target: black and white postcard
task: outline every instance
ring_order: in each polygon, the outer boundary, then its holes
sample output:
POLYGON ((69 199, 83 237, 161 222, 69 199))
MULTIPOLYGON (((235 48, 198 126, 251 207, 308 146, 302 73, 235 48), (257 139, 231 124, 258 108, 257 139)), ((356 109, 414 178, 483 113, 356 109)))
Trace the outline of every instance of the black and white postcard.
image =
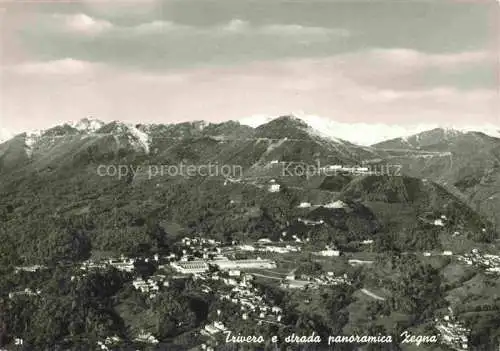
POLYGON ((498 1, 418 0, 0 0, 0 351, 164 350, 169 351, 454 351, 500 351, 500 9, 498 1))

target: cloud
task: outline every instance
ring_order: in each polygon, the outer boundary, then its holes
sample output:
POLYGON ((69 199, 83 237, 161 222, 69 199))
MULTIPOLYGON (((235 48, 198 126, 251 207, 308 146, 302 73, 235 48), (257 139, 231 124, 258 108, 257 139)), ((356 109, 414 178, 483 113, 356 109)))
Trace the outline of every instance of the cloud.
MULTIPOLYGON (((498 124, 497 94, 495 90, 483 89, 464 90, 445 84, 429 88, 424 86, 410 86, 411 89, 399 89, 400 83, 366 84, 362 79, 353 79, 344 71, 338 69, 338 57, 321 60, 295 60, 258 62, 230 67, 210 67, 180 70, 160 73, 144 72, 72 60, 25 64, 18 72, 23 72, 22 79, 12 79, 12 75, 5 76, 4 103, 4 112, 11 124, 24 119, 19 116, 30 116, 30 123, 41 129, 46 122, 54 123, 77 118, 90 114, 103 119, 120 119, 131 122, 150 122, 165 123, 184 120, 203 119, 218 121, 260 114, 279 115, 297 111, 329 117, 343 124, 369 123, 408 125, 450 124, 466 125, 473 121, 479 125, 483 123, 498 124), (65 79, 48 79, 54 76, 60 76, 66 71, 65 79)), ((8 125, 11 130, 24 128, 8 125)))
POLYGON ((13 136, 13 133, 12 133, 8 130, 4 128, 0 128, 0 143, 1 143, 9 139, 13 136))
POLYGON ((428 53, 405 48, 396 48, 394 49, 372 49, 336 55, 328 58, 312 59, 311 63, 315 62, 315 66, 324 65, 337 72, 341 72, 345 78, 357 82, 358 84, 392 90, 411 90, 423 86, 428 88, 434 85, 445 84, 460 85, 461 81, 460 73, 468 69, 489 69, 494 75, 495 65, 495 53, 487 51, 472 51, 444 53, 428 53))
POLYGON ((151 22, 143 23, 136 26, 125 28, 120 28, 124 31, 137 34, 154 34, 170 32, 182 30, 186 32, 191 31, 195 28, 188 26, 182 25, 169 21, 153 21, 151 22))
POLYGON ((349 36, 350 32, 346 29, 331 28, 310 26, 305 26, 297 24, 275 24, 255 26, 248 22, 238 19, 234 19, 220 28, 226 33, 241 34, 274 35, 283 36, 296 35, 318 36, 331 35, 335 35, 343 37, 349 36))
POLYGON ((117 34, 126 35, 143 34, 141 35, 164 33, 176 31, 183 31, 184 33, 197 31, 196 27, 189 26, 169 21, 155 20, 150 22, 146 22, 131 26, 117 25, 107 20, 95 18, 83 13, 76 14, 55 14, 51 16, 55 21, 53 27, 63 32, 85 35, 110 35, 117 34))
POLYGON ((93 13, 99 14, 104 17, 136 16, 145 15, 151 16, 156 14, 158 11, 158 5, 161 4, 162 0, 128 0, 124 1, 108 0, 80 0, 86 9, 93 13))
POLYGON ((479 51, 451 53, 444 54, 434 53, 425 53, 410 49, 400 48, 394 49, 379 49, 371 50, 368 54, 368 59, 376 61, 380 61, 408 68, 424 68, 429 67, 450 68, 466 64, 473 64, 482 63, 494 57, 493 52, 479 51))
POLYGON ((277 36, 330 36, 347 37, 350 33, 346 29, 330 28, 310 26, 305 26, 297 24, 282 24, 254 25, 249 22, 238 19, 232 19, 227 24, 209 26, 205 27, 188 25, 171 21, 161 20, 155 20, 131 26, 122 26, 116 25, 106 20, 95 18, 83 13, 76 14, 55 14, 51 16, 59 25, 63 30, 75 33, 96 35, 101 34, 119 33, 132 34, 152 34, 171 33, 176 32, 184 34, 213 35, 218 35, 222 34, 229 35, 277 36))
POLYGON ((88 35, 96 35, 110 30, 114 28, 113 24, 108 21, 94 18, 87 15, 83 13, 67 15, 58 14, 54 14, 53 17, 56 21, 60 21, 67 30, 88 35))
POLYGON ((67 75, 80 75, 92 72, 101 65, 70 58, 65 59, 41 62, 28 62, 16 65, 5 67, 4 71, 16 74, 27 75, 51 76, 56 75, 60 76, 67 75))

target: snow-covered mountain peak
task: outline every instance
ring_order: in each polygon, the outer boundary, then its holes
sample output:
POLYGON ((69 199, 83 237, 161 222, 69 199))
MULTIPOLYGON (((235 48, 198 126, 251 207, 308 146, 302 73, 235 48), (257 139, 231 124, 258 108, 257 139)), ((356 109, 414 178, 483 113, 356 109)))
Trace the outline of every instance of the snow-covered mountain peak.
POLYGON ((239 123, 253 127, 258 127, 265 124, 268 124, 274 121, 287 121, 287 123, 296 125, 295 127, 305 131, 312 136, 324 138, 339 143, 345 143, 345 141, 339 138, 333 122, 327 119, 316 116, 300 114, 301 113, 295 113, 282 116, 277 118, 263 115, 258 115, 239 120, 239 123))
MULTIPOLYGON (((338 122, 328 118, 314 115, 308 115, 300 112, 292 114, 294 117, 300 119, 310 127, 309 132, 334 141, 340 143, 347 141, 364 146, 369 146, 382 141, 400 137, 410 136, 421 131, 429 130, 437 126, 431 125, 420 125, 407 127, 377 123, 356 123, 338 122)), ((275 119, 275 117, 266 115, 256 115, 239 120, 240 124, 256 127, 266 124, 275 119)))
POLYGON ((28 157, 32 157, 33 151, 35 145, 40 139, 43 133, 43 131, 39 130, 29 132, 25 133, 25 140, 24 138, 25 146, 25 150, 28 157))
MULTIPOLYGON (((461 133, 474 132, 481 132, 493 137, 500 138, 500 126, 487 124, 472 126, 467 126, 451 125, 441 126, 437 124, 396 124, 374 123, 365 123, 357 122, 353 123, 343 122, 338 122, 328 118, 314 115, 309 115, 299 112, 292 115, 302 120, 321 136, 338 141, 346 140, 353 143, 364 146, 368 146, 393 139, 400 138, 404 140, 412 136, 420 133, 437 129, 441 130, 446 138, 457 136, 461 133)), ((241 124, 250 126, 254 128, 268 123, 276 118, 275 116, 263 115, 256 115, 238 120, 241 124)))
POLYGON ((495 138, 500 138, 500 125, 484 124, 486 125, 478 126, 466 126, 459 129, 462 132, 480 132, 495 138))
POLYGON ((130 134, 133 136, 134 140, 135 139, 132 143, 135 147, 142 148, 147 153, 151 152, 150 151, 150 136, 145 132, 140 130, 134 126, 130 125, 128 126, 130 134))
POLYGON ((102 134, 110 134, 112 135, 126 137, 127 141, 131 145, 137 150, 142 150, 149 154, 150 150, 150 137, 148 133, 146 133, 144 128, 138 129, 135 125, 121 122, 119 121, 114 121, 110 123, 105 125, 96 132, 102 134))
POLYGON ((97 119, 91 118, 84 118, 78 121, 79 122, 70 123, 70 126, 80 131, 85 132, 95 132, 99 129, 105 125, 105 123, 97 119))

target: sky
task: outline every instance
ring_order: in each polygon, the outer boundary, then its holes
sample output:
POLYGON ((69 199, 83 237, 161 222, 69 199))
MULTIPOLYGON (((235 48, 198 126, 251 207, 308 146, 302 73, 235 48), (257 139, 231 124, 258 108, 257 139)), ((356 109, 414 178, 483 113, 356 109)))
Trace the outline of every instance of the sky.
POLYGON ((392 0, 357 1, 316 0, 94 0, 10 2, 0 1, 1 54, 0 59, 0 135, 44 128, 90 116, 106 121, 118 120, 134 123, 169 123, 192 120, 221 121, 299 113, 324 117, 343 124, 372 124, 398 127, 429 124, 456 125, 500 125, 499 85, 500 7, 496 1, 392 0))

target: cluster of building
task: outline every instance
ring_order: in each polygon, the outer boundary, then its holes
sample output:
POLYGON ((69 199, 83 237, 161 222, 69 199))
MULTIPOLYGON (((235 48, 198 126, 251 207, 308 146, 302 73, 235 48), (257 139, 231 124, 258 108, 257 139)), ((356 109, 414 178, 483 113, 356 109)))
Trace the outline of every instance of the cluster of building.
POLYGON ((342 276, 335 276, 334 272, 329 271, 325 274, 323 274, 318 277, 314 278, 317 284, 322 285, 351 285, 352 281, 348 278, 347 274, 343 274, 342 276))
POLYGON ((105 263, 97 262, 90 260, 88 260, 81 263, 80 269, 86 271, 100 269, 105 269, 108 265, 105 263))
POLYGON ((158 344, 159 342, 159 340, 151 334, 152 333, 142 331, 134 340, 135 342, 149 344, 158 344))
POLYGON ((178 272, 184 274, 198 274, 208 272, 211 266, 223 271, 236 270, 261 269, 271 269, 276 268, 276 263, 270 260, 257 258, 258 259, 230 260, 222 255, 212 260, 203 260, 181 261, 172 262, 171 267, 178 272))
POLYGON ((33 291, 32 289, 28 288, 25 289, 20 291, 12 292, 9 293, 9 298, 12 299, 16 297, 17 296, 38 296, 41 294, 41 290, 39 290, 33 291))
POLYGON ((134 272, 134 264, 137 260, 134 258, 127 258, 123 256, 119 258, 111 258, 107 260, 103 261, 97 261, 89 260, 82 262, 80 269, 86 271, 96 269, 104 269, 107 267, 113 267, 120 271, 129 272, 134 272))
POLYGON ((443 343, 448 346, 454 350, 468 350, 468 335, 470 334, 470 330, 468 329, 454 317, 450 307, 450 315, 445 315, 442 319, 436 318, 436 328, 439 332, 443 343))
POLYGON ((480 253, 478 249, 473 249, 471 253, 458 256, 458 259, 468 265, 472 265, 484 268, 487 273, 500 274, 500 256, 496 255, 488 254, 484 254, 480 253))
MULTIPOLYGON (((213 336, 221 333, 227 331, 227 329, 222 322, 218 321, 214 321, 213 323, 208 324, 202 329, 201 334, 207 336, 211 337, 213 336)), ((206 344, 204 348, 202 346, 202 349, 207 350, 206 344)))
POLYGON ((325 223, 324 220, 311 220, 299 218, 298 217, 298 221, 306 225, 312 226, 321 225, 325 223))
POLYGON ((324 250, 314 253, 316 255, 326 257, 336 257, 340 256, 340 251, 335 248, 329 247, 331 246, 326 246, 325 250, 324 250))
POLYGON ((15 267, 15 273, 18 273, 23 271, 26 272, 36 272, 40 270, 48 268, 46 266, 38 265, 34 265, 32 266, 23 266, 15 267))
POLYGON ((134 288, 149 296, 152 300, 156 296, 157 292, 159 292, 162 287, 168 287, 170 283, 166 280, 166 276, 162 275, 154 275, 145 280, 141 278, 137 278, 133 283, 134 288))
MULTIPOLYGON (((196 257, 201 258, 207 260, 219 255, 222 253, 221 242, 212 239, 208 239, 200 237, 190 238, 186 237, 181 240, 182 252, 178 254, 180 255, 179 261, 187 261, 191 260, 196 257)), ((172 254, 167 258, 170 263, 177 260, 177 255, 172 254)))
POLYGON ((311 203, 307 202, 301 202, 298 206, 298 208, 305 208, 318 207, 322 207, 331 209, 335 209, 344 208, 348 206, 343 202, 340 200, 338 200, 333 202, 322 205, 312 205, 311 203))
MULTIPOLYGON (((274 306, 268 303, 257 288, 253 286, 252 282, 254 278, 253 275, 243 273, 237 270, 231 270, 227 272, 213 272, 193 275, 195 280, 208 280, 219 281, 231 289, 220 291, 219 297, 221 301, 233 304, 241 308, 237 316, 245 321, 254 321, 258 324, 267 323, 279 324, 283 317, 283 310, 278 306, 274 306)), ((222 311, 218 309, 217 314, 220 319, 207 325, 201 330, 201 334, 210 338, 210 343, 201 345, 201 350, 215 350, 209 344, 214 342, 217 344, 216 337, 222 333, 228 331, 225 325, 220 321, 221 317, 222 311)), ((209 293, 212 289, 206 285, 202 285, 204 292, 209 293)))
MULTIPOLYGON (((113 267, 120 271, 127 272, 133 272, 135 268, 135 264, 138 260, 138 258, 128 258, 122 255, 120 258, 111 258, 104 260, 99 261, 89 260, 85 261, 81 263, 80 269, 86 271, 100 269, 104 269, 108 267, 113 267)), ((166 261, 170 262, 177 259, 176 255, 173 253, 165 257, 161 257, 157 254, 155 254, 150 258, 139 258, 139 260, 143 260, 145 262, 153 262, 159 265, 159 268, 163 268, 162 267, 159 262, 166 261)))
POLYGON ((192 238, 184 237, 181 241, 185 246, 192 247, 197 246, 202 248, 205 247, 211 247, 216 246, 221 244, 220 242, 216 241, 216 240, 199 237, 192 238))
MULTIPOLYGON (((259 258, 251 259, 231 260, 222 254, 221 243, 211 239, 197 238, 185 238, 181 240, 183 245, 182 255, 179 260, 170 260, 170 266, 177 272, 184 274, 200 274, 209 271, 211 266, 221 271, 237 270, 260 269, 269 269, 276 268, 276 263, 273 261, 259 258)), ((282 250, 274 248, 268 248, 260 242, 257 246, 249 245, 233 246, 237 244, 233 242, 232 251, 236 248, 242 251, 266 251, 277 252, 282 250)), ((289 246, 282 252, 298 251, 295 247, 289 246)))
POLYGON ((256 252, 266 252, 279 253, 284 254, 292 252, 299 252, 301 251, 301 247, 297 246, 289 245, 288 244, 283 246, 271 245, 263 245, 262 243, 258 243, 255 245, 245 244, 238 247, 241 251, 256 252))
MULTIPOLYGON (((239 271, 233 270, 226 273, 214 272, 207 274, 195 275, 194 278, 205 280, 209 279, 220 281, 231 289, 220 293, 219 298, 223 301, 237 306, 241 309, 236 315, 244 321, 249 321, 254 322, 260 325, 263 323, 280 324, 283 317, 283 310, 278 306, 274 306, 266 302, 264 297, 260 295, 259 290, 252 285, 253 276, 250 274, 243 274, 239 271)), ((230 330, 220 321, 222 312, 217 310, 218 320, 206 325, 202 330, 201 334, 211 339, 208 342, 201 345, 201 350, 215 350, 219 342, 217 337, 221 334, 230 330)))
POLYGON ((219 321, 215 321, 211 323, 206 325, 201 331, 201 335, 208 337, 211 339, 209 343, 204 343, 200 345, 200 349, 206 351, 215 351, 214 346, 217 346, 218 342, 214 339, 219 335, 229 331, 223 323, 219 321), (212 343, 214 345, 209 345, 212 343))
POLYGON ((223 281, 228 285, 233 286, 229 293, 221 295, 221 300, 228 301, 241 307, 241 317, 244 321, 252 317, 252 320, 263 320, 277 322, 281 322, 283 310, 277 306, 270 306, 259 293, 258 289, 254 288, 251 283, 252 279, 252 275, 244 275, 242 279, 234 278, 223 281))
POLYGON ((319 286, 323 286, 350 285, 352 284, 352 281, 348 278, 347 274, 340 276, 335 276, 334 272, 327 272, 326 274, 322 274, 316 277, 302 276, 298 279, 296 279, 296 276, 292 273, 288 275, 281 285, 283 288, 292 289, 318 288, 319 286))
POLYGON ((108 351, 121 341, 121 339, 117 336, 114 336, 110 337, 105 337, 107 338, 103 341, 98 341, 97 343, 98 349, 105 351, 108 351))
POLYGON ((267 246, 261 249, 260 251, 266 252, 270 252, 284 254, 292 252, 299 252, 301 251, 301 247, 289 245, 284 245, 286 246, 267 246))

